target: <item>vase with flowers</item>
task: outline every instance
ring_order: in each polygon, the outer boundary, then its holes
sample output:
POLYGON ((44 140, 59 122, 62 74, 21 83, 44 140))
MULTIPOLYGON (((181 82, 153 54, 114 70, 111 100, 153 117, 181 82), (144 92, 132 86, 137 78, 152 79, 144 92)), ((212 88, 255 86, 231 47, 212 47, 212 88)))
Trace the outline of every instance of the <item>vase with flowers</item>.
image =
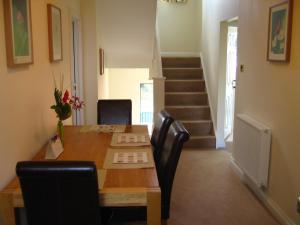
POLYGON ((80 100, 77 96, 70 96, 68 89, 64 91, 64 95, 62 90, 63 89, 61 84, 61 89, 58 89, 56 86, 54 92, 55 102, 56 104, 51 106, 51 110, 52 108, 56 113, 58 119, 57 128, 57 134, 61 140, 62 144, 64 144, 64 132, 63 121, 71 117, 72 112, 72 108, 74 110, 79 110, 83 108, 84 104, 84 102, 80 100))

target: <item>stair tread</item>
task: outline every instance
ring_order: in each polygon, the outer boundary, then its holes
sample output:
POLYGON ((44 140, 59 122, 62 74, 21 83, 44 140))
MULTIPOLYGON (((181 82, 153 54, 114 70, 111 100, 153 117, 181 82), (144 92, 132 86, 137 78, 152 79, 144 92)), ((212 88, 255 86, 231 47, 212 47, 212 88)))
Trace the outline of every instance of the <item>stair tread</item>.
POLYGON ((193 70, 198 69, 202 70, 202 67, 162 67, 163 69, 172 70, 193 70))
POLYGON ((166 108, 182 109, 187 108, 209 108, 209 106, 207 105, 188 105, 184 106, 174 105, 167 105, 166 108))
POLYGON ((166 79, 165 82, 205 82, 205 80, 203 79, 166 79))
POLYGON ((192 123, 190 124, 195 123, 212 123, 212 120, 181 120, 181 123, 192 123))
MULTIPOLYGON (((181 105, 177 104, 179 105, 164 105, 167 107, 165 108, 170 107, 172 107, 168 109, 182 109, 186 108, 184 106, 186 105, 179 104, 181 105)), ((206 106, 206 105, 200 103, 198 104, 193 105, 195 106, 202 106, 206 106)), ((190 106, 187 108, 185 109, 196 109, 196 107, 195 108, 192 106, 190 106)), ((207 107, 198 107, 198 109, 205 108, 207 107)), ((207 108, 209 108, 208 106, 207 108)))
POLYGON ((171 95, 180 94, 184 95, 193 94, 203 94, 204 95, 208 93, 206 92, 165 92, 165 94, 171 95))
POLYGON ((201 139, 207 139, 205 138, 209 139, 213 139, 216 138, 215 135, 204 135, 200 136, 190 136, 190 140, 201 139))

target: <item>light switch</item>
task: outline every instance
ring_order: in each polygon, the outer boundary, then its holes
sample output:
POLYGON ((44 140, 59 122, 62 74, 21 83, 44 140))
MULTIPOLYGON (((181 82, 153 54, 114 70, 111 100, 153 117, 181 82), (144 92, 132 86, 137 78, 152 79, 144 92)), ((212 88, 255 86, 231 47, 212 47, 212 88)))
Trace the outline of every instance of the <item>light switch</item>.
POLYGON ((240 67, 240 72, 244 72, 245 68, 244 64, 241 64, 240 67))

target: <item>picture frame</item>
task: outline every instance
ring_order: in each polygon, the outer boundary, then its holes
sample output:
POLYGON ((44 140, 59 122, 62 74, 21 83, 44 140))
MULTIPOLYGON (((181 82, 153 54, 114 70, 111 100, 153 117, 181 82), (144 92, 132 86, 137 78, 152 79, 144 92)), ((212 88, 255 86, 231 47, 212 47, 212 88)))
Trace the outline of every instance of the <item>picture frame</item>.
POLYGON ((292 25, 292 17, 293 1, 289 0, 273 6, 269 10, 269 18, 268 39, 267 61, 289 62, 290 60, 291 39, 292 25))
POLYGON ((31 0, 3 0, 4 12, 4 19, 6 48, 7 62, 7 67, 15 67, 33 64, 34 59, 33 56, 32 28, 31 17, 31 0))
POLYGON ((104 73, 104 51, 101 47, 99 50, 99 69, 100 75, 103 75, 104 73))
POLYGON ((61 9, 51 4, 47 4, 48 27, 48 31, 49 49, 49 56, 50 62, 55 62, 63 60, 62 38, 62 34, 61 13, 61 9))

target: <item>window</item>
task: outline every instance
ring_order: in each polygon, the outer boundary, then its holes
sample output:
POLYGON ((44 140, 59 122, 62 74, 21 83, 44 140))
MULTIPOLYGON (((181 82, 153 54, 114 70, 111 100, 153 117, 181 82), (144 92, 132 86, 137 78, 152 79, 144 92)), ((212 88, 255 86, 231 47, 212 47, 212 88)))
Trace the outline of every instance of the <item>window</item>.
POLYGON ((143 124, 152 125, 153 119, 153 84, 151 83, 141 83, 140 86, 140 123, 143 124))

